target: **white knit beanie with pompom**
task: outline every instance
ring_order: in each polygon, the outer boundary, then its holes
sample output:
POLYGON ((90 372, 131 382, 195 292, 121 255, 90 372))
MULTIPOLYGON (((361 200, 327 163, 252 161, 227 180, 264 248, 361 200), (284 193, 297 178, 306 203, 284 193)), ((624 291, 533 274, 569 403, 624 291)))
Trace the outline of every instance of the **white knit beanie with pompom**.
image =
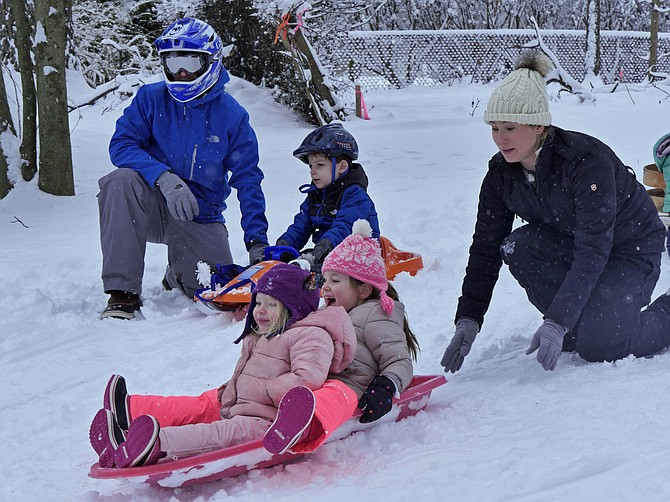
POLYGON ((493 92, 487 106, 483 121, 487 123, 495 121, 512 122, 520 124, 550 126, 551 122, 551 115, 549 111, 545 78, 554 66, 552 62, 543 52, 535 52, 522 55, 512 71, 493 92))

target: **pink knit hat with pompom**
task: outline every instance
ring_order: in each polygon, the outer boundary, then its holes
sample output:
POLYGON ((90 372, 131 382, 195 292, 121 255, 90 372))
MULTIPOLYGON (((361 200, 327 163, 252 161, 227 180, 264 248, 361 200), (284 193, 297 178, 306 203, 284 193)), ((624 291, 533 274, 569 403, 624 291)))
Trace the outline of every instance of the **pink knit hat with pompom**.
POLYGON ((384 260, 382 256, 379 242, 375 239, 371 238, 372 230, 368 221, 360 219, 354 223, 352 234, 347 237, 328 254, 323 263, 322 272, 330 271, 344 274, 371 285, 380 291, 380 302, 383 309, 389 316, 392 312, 394 305, 393 301, 386 293, 388 285, 384 260))

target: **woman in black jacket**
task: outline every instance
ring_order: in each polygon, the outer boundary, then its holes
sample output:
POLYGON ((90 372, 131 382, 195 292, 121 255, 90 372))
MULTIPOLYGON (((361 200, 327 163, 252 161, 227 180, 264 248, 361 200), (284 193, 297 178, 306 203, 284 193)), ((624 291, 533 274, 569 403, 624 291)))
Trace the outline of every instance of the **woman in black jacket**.
POLYGON ((634 176, 609 147, 593 137, 552 126, 545 86, 545 77, 551 69, 551 61, 542 52, 523 56, 516 68, 492 94, 484 118, 491 126, 493 139, 500 151, 492 158, 480 192, 476 226, 456 315, 456 331, 441 361, 446 371, 458 372, 481 326, 503 261, 526 292, 531 303, 543 314, 544 322, 534 334, 527 355, 537 350, 537 358, 545 370, 554 370, 561 351, 575 351, 587 361, 612 361, 629 355, 644 356, 653 354, 670 345, 670 295, 662 295, 650 305, 651 295, 659 277, 665 230, 654 204, 634 176), (515 216, 528 223, 512 231, 515 216))

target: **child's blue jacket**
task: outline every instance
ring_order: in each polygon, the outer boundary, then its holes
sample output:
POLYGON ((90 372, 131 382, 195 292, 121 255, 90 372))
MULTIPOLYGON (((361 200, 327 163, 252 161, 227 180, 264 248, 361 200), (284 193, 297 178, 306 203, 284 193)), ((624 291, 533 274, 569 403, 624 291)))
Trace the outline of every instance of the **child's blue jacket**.
POLYGON ((298 250, 302 249, 311 237, 314 244, 324 239, 330 242, 333 248, 351 234, 354 222, 359 219, 366 219, 370 224, 373 232, 372 237, 377 239, 380 235, 378 217, 374 203, 367 193, 368 179, 361 165, 355 163, 350 166, 349 172, 334 183, 323 189, 317 189, 313 186, 300 208, 300 212, 294 217, 294 221, 278 239, 285 241, 298 250))
POLYGON ((257 138, 249 123, 248 112, 224 90, 230 78, 224 69, 219 80, 206 95, 185 103, 177 102, 169 93, 165 81, 141 86, 134 99, 117 121, 116 130, 110 141, 109 151, 112 163, 118 167, 135 169, 152 188, 160 174, 169 170, 184 180, 198 200, 200 214, 193 220, 200 223, 225 222, 222 212, 226 209, 226 201, 232 187, 236 189, 241 211, 245 242, 259 241, 266 242, 268 225, 265 215, 265 200, 261 185, 264 176, 258 165, 259 161, 257 138))

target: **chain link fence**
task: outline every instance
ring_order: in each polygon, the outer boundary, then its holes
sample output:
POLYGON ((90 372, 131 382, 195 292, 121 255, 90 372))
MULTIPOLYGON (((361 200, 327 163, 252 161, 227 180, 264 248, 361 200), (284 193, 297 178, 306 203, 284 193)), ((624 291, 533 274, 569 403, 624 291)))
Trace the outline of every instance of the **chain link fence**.
MULTIPOLYGON (((318 45, 319 55, 329 75, 361 84, 364 89, 401 88, 410 85, 433 85, 469 79, 480 82, 495 80, 511 71, 521 49, 536 40, 537 35, 534 30, 452 30, 446 31, 381 31, 373 32, 353 31, 338 35, 336 44, 329 38, 329 45, 318 45)), ((644 32, 622 32, 602 31, 601 36, 601 66, 600 77, 605 85, 621 80, 634 83, 643 81, 648 70, 649 34, 644 32)), ((583 81, 586 73, 586 34, 582 31, 541 31, 541 37, 547 47, 554 52, 563 68, 576 80, 583 81)), ((670 73, 670 34, 659 34, 657 72, 670 73)))

